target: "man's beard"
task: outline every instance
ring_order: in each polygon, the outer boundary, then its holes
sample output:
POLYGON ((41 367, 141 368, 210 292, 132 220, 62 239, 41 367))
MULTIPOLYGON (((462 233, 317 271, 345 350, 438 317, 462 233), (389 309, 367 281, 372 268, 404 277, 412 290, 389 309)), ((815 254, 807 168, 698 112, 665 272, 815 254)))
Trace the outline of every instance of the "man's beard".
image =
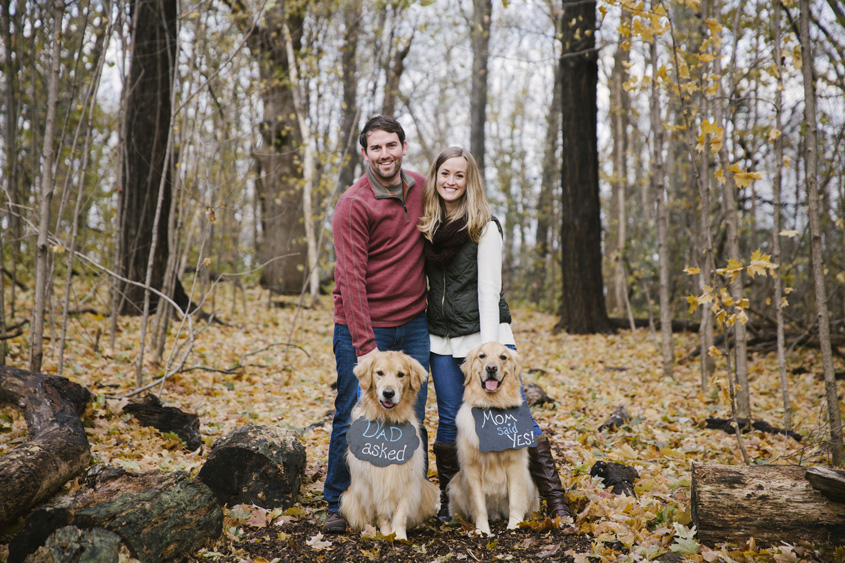
POLYGON ((401 167, 402 160, 394 158, 391 163, 392 167, 391 172, 387 175, 384 174, 379 164, 371 162, 370 166, 375 176, 381 180, 390 181, 395 179, 401 167))

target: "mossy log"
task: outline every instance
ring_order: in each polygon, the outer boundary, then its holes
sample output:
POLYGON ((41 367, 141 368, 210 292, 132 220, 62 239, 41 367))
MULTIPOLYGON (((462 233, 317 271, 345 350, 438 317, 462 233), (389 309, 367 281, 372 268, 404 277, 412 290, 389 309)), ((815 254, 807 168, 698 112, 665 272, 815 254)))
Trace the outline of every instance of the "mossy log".
POLYGON ((9 403, 23 410, 28 429, 28 441, 0 457, 0 524, 7 523, 24 514, 40 502, 52 496, 68 481, 83 472, 90 462, 90 448, 80 416, 91 396, 89 390, 64 378, 4 366, 0 366, 0 403, 9 403))
POLYGON ((222 505, 253 504, 266 508, 288 508, 295 503, 299 490, 306 463, 306 454, 297 434, 293 431, 271 426, 246 426, 235 430, 216 442, 198 476, 213 491, 222 505))
POLYGON ((9 563, 23 562, 28 556, 47 544, 61 542, 51 537, 60 528, 71 526, 84 530, 103 529, 118 535, 133 557, 144 563, 154 563, 180 560, 222 534, 223 512, 210 489, 200 481, 181 471, 170 473, 158 471, 136 474, 121 469, 97 467, 90 469, 86 477, 88 483, 71 501, 58 505, 40 508, 28 516, 21 531, 13 539, 9 546, 9 563))
POLYGON ((691 510, 699 541, 708 545, 724 543, 743 544, 751 537, 760 545, 778 545, 782 542, 792 543, 805 540, 827 547, 845 545, 845 504, 828 498, 813 486, 804 467, 794 466, 733 466, 710 464, 693 464, 691 486, 691 510))

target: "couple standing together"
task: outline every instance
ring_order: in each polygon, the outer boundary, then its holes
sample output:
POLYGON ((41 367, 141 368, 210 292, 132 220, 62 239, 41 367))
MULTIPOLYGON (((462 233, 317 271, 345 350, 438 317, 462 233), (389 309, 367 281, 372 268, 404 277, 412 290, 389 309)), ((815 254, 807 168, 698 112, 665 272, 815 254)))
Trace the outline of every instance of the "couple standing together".
MULTIPOLYGON (((469 152, 455 146, 441 151, 426 177, 401 168, 407 149, 404 130, 395 119, 378 115, 367 122, 360 135, 361 152, 367 166, 365 175, 341 195, 334 212, 333 229, 337 260, 335 270, 333 347, 337 366, 337 392, 324 493, 329 512, 321 530, 325 533, 343 533, 348 525, 340 513, 340 497, 351 482, 345 458, 352 409, 357 402, 358 381, 352 370, 360 360, 378 351, 400 350, 420 362, 432 374, 439 412, 437 435, 433 446, 441 493, 440 520, 449 520, 446 486, 458 469, 455 416, 462 403, 464 375, 459 368, 469 350, 485 342, 496 341, 515 349, 510 313, 503 295, 501 278, 503 239, 498 221, 492 216, 475 160, 469 152)), ((530 472, 553 517, 571 515, 548 441, 534 421, 537 446, 529 449, 530 472)), ((422 429, 424 450, 428 442, 424 422, 427 385, 423 383, 414 408, 422 429)))

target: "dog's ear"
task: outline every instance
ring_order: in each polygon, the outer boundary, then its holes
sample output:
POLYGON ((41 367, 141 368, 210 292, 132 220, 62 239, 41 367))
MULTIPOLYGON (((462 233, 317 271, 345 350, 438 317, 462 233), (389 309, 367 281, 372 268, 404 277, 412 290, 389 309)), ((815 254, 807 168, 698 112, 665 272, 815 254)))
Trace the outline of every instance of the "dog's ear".
POLYGON ((464 386, 467 386, 470 382, 472 370, 472 365, 474 362, 477 354, 475 349, 470 351, 464 361, 461 365, 460 368, 463 373, 465 377, 464 382, 464 386))
POLYGON ((373 379, 374 356, 371 355, 362 360, 353 368, 353 372, 359 380, 360 387, 364 390, 369 390, 372 385, 373 379))
POLYGON ((522 369, 522 362, 521 357, 517 351, 510 349, 510 353, 514 364, 514 373, 518 378, 521 377, 522 369))
POLYGON ((427 372, 420 362, 410 356, 406 356, 407 366, 410 378, 410 386, 413 391, 418 392, 427 378, 428 374, 427 372))

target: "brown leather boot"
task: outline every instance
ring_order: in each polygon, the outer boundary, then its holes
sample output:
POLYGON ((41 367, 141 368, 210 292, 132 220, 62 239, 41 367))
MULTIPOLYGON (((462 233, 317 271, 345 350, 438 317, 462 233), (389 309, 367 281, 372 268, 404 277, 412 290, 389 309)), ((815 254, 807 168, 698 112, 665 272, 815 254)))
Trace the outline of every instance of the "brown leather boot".
POLYGON ((537 486, 541 497, 545 498, 551 518, 558 516, 562 518, 570 517, 574 519, 559 476, 550 444, 546 436, 538 436, 537 441, 537 446, 528 448, 529 452, 529 471, 534 482, 537 486))
POLYGON ((442 522, 447 522, 451 520, 448 504, 448 496, 446 492, 447 485, 459 469, 457 450, 456 444, 446 444, 435 441, 433 447, 439 480, 440 496, 441 505, 438 514, 438 520, 442 522))

